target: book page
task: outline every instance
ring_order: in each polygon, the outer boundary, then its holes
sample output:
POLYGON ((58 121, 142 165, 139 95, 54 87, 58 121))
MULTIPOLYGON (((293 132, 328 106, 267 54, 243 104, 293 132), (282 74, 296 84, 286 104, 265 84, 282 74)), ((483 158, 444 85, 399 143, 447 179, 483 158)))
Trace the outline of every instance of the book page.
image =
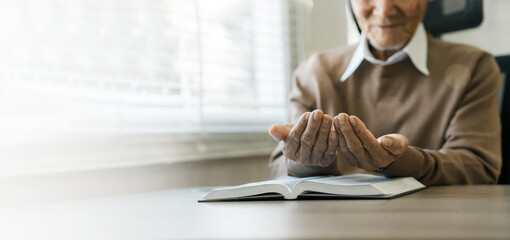
POLYGON ((380 196, 384 194, 381 191, 373 186, 373 184, 388 181, 388 178, 371 175, 357 174, 352 175, 334 176, 325 177, 303 181, 295 185, 291 194, 292 197, 296 197, 302 194, 311 193, 315 195, 320 193, 325 194, 330 194, 346 196, 380 196))
POLYGON ((310 179, 309 180, 317 178, 318 177, 301 178, 286 176, 273 180, 264 181, 245 184, 239 186, 225 187, 215 189, 205 196, 204 200, 217 199, 240 198, 244 197, 249 196, 259 195, 267 193, 277 193, 288 199, 293 187, 298 183, 304 180, 310 179))
POLYGON ((354 174, 350 175, 334 176, 307 180, 307 181, 312 182, 316 182, 328 184, 333 185, 346 186, 367 185, 379 183, 388 181, 388 178, 382 176, 378 176, 365 174, 354 174))
POLYGON ((298 196, 301 194, 311 193, 312 195, 325 194, 330 194, 342 196, 349 196, 366 197, 371 196, 388 197, 423 188, 424 186, 413 178, 409 177, 403 178, 388 178, 383 176, 379 176, 364 174, 352 174, 354 175, 333 176, 314 179, 300 182, 293 188, 292 196, 298 196))
POLYGON ((406 191, 410 191, 414 189, 418 189, 426 187, 424 185, 413 178, 412 178, 406 177, 408 178, 400 178, 399 180, 373 185, 377 188, 382 192, 386 194, 398 194, 406 191))
POLYGON ((318 176, 306 177, 302 178, 290 176, 282 176, 278 178, 277 179, 268 181, 269 182, 275 182, 279 184, 282 184, 288 187, 290 193, 296 184, 297 184, 304 181, 319 179, 325 177, 323 176, 318 176))

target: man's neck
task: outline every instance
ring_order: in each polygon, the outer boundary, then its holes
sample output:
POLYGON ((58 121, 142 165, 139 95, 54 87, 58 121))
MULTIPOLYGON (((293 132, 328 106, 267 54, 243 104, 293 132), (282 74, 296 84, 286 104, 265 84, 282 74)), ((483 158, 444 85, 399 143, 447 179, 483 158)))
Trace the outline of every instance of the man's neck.
POLYGON ((380 60, 385 61, 394 54, 401 50, 379 50, 375 48, 370 45, 370 47, 369 48, 375 58, 380 60))
POLYGON ((391 47, 384 49, 386 48, 374 47, 374 46, 371 41, 368 41, 369 49, 372 54, 375 58, 380 60, 385 61, 394 54, 401 50, 402 49, 407 45, 407 42, 399 46, 391 47))

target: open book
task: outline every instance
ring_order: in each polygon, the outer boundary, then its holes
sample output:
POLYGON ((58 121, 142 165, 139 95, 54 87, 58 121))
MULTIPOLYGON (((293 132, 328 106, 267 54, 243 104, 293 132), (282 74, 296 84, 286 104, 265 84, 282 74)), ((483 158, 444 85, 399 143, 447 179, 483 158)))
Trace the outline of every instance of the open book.
POLYGON ((213 201, 263 199, 287 199, 310 198, 392 198, 416 191, 426 187, 415 179, 411 177, 397 178, 392 178, 363 174, 352 174, 354 175, 332 176, 317 176, 304 178, 290 177, 286 177, 274 180, 250 183, 238 186, 217 188, 208 193, 200 202, 213 201))

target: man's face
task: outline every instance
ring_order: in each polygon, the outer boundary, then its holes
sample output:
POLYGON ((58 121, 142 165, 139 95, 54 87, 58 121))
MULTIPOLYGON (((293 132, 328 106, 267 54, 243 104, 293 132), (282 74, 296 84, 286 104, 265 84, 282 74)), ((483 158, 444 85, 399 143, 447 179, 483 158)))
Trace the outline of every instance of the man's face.
POLYGON ((389 49, 401 48, 413 35, 417 27, 423 18, 428 0, 351 0, 352 8, 361 30, 365 32, 367 37, 376 48, 389 49))

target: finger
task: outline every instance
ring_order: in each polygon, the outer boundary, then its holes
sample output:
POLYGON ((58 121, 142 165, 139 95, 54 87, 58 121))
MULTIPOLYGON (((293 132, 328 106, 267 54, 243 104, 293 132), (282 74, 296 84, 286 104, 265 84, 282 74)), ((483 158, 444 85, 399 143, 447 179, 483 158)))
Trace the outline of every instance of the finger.
POLYGON ((288 158, 294 160, 296 159, 296 154, 299 148, 300 144, 300 140, 303 133, 306 128, 309 116, 310 116, 310 112, 306 112, 299 118, 297 122, 290 131, 284 143, 283 148, 283 152, 286 158, 288 158))
POLYGON ((323 116, 323 112, 320 110, 314 110, 310 116, 308 120, 307 126, 302 135, 300 144, 298 152, 298 159, 297 161, 303 165, 313 165, 312 158, 312 149, 317 137, 319 129, 322 123, 323 116))
POLYGON ((268 133, 272 136, 274 140, 279 141, 285 141, 290 132, 292 128, 295 124, 289 123, 286 124, 278 124, 274 125, 269 128, 268 133))
POLYGON ((366 127, 364 123, 357 117, 352 115, 349 117, 349 121, 354 131, 360 140, 362 145, 373 161, 372 164, 377 165, 375 166, 379 167, 387 165, 387 161, 389 161, 387 153, 380 145, 380 144, 370 131, 366 127))
POLYGON ((334 124, 335 128, 338 138, 338 147, 340 152, 346 161, 352 166, 360 168, 361 167, 355 156, 350 151, 347 145, 347 143, 344 136, 343 135, 340 126, 339 116, 335 116, 334 120, 334 124))
POLYGON ((317 137, 313 146, 312 155, 312 164, 317 165, 321 165, 324 157, 324 154, 328 146, 328 141, 329 135, 331 128, 332 120, 330 116, 324 114, 323 119, 321 125, 318 132, 317 137))
POLYGON ((338 136, 335 130, 330 130, 329 136, 328 139, 328 145, 326 151, 325 151, 321 166, 325 167, 328 166, 335 161, 336 161, 336 151, 338 147, 338 136))
POLYGON ((340 128, 345 139, 346 140, 348 149, 355 155, 360 164, 362 168, 368 170, 372 170, 377 168, 373 163, 371 157, 366 151, 360 139, 354 131, 348 119, 350 117, 346 114, 342 112, 339 116, 340 128))
POLYGON ((378 140, 382 147, 394 155, 399 155, 403 154, 406 150, 409 144, 409 140, 405 136, 398 134, 389 134, 381 137, 378 140))

